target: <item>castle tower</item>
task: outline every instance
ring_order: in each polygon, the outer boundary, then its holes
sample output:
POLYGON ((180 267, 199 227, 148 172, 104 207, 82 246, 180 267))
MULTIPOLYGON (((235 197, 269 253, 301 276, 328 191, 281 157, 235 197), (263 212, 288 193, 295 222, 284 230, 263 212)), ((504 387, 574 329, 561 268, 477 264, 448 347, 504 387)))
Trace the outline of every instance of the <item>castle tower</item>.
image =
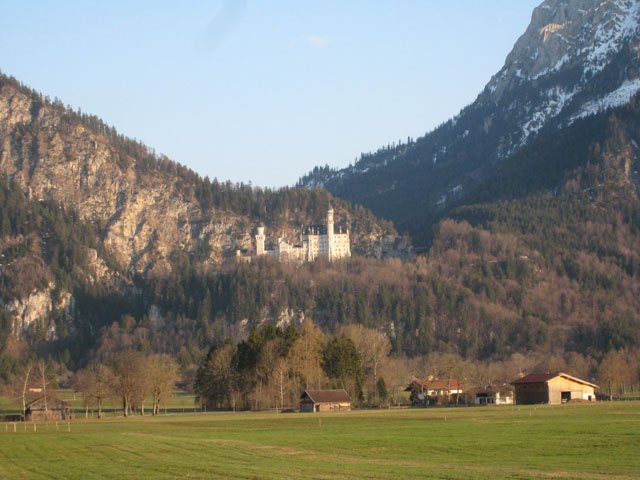
POLYGON ((334 224, 334 211, 330 203, 329 208, 327 215, 327 239, 328 255, 329 261, 333 261, 333 246, 334 224))
POLYGON ((257 234, 255 235, 256 243, 256 256, 261 256, 265 254, 265 239, 264 228, 265 227, 261 226, 257 228, 257 234))

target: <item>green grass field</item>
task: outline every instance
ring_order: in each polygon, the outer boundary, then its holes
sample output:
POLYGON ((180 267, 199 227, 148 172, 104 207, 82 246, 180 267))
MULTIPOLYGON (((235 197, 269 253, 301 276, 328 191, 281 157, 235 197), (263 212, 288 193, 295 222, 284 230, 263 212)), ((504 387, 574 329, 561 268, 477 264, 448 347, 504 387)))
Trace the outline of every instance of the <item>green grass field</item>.
POLYGON ((219 413, 136 418, 79 419, 71 423, 69 433, 66 423, 39 424, 35 433, 31 424, 17 424, 17 432, 13 433, 13 424, 0 424, 0 479, 98 478, 137 479, 188 478, 205 479, 305 479, 506 478, 578 478, 583 479, 640 478, 640 402, 604 403, 594 405, 416 409, 381 411, 358 411, 329 414, 219 413))

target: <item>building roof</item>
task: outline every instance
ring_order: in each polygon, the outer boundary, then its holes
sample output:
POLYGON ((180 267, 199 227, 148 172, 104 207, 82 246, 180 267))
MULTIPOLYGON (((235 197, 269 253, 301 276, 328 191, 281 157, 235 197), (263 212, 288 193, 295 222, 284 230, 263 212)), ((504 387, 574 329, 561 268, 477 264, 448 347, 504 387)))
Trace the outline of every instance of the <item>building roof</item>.
MULTIPOLYGON (((55 410, 69 408, 70 404, 57 398, 49 397, 47 400, 47 410, 55 410)), ((44 395, 26 404, 25 407, 32 410, 44 410, 44 395)))
POLYGON ((513 385, 526 384, 541 383, 545 383, 557 377, 562 377, 568 380, 578 383, 596 388, 600 388, 594 384, 569 375, 561 372, 556 373, 544 373, 530 374, 516 380, 509 382, 513 385))
MULTIPOLYGON (((457 380, 453 379, 431 380, 423 380, 415 379, 412 383, 416 383, 425 389, 432 390, 461 390, 461 384, 457 380)), ((407 391, 411 390, 411 385, 405 390, 407 391)))
MULTIPOLYGON (((302 231, 303 235, 327 235, 327 231, 328 229, 326 224, 322 225, 307 225, 302 227, 302 231)), ((348 230, 347 225, 343 223, 334 223, 334 233, 346 233, 348 230)))
POLYGON ((460 389, 461 385, 457 380, 453 379, 444 379, 442 380, 433 380, 426 383, 426 385, 429 389, 438 390, 448 389, 452 390, 456 390, 460 389))
POLYGON ((325 225, 306 225, 308 226, 303 226, 302 231, 304 235, 326 235, 327 233, 327 226, 325 225))
POLYGON ((352 401, 350 395, 343 389, 338 390, 306 390, 300 398, 303 399, 307 397, 312 400, 313 403, 343 403, 352 401))
POLYGON ((490 395, 494 395, 497 393, 504 396, 513 396, 513 388, 508 385, 503 386, 495 386, 479 387, 471 389, 466 391, 467 394, 478 395, 483 394, 490 395))

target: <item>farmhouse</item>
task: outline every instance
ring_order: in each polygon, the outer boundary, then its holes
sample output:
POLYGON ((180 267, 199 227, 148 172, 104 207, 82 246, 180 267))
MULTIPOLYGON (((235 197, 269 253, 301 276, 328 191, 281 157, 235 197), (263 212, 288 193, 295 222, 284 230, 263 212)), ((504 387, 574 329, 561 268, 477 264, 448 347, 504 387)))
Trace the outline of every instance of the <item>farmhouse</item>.
POLYGON ((503 387, 482 387, 467 393, 472 395, 474 405, 509 405, 513 404, 513 391, 511 388, 503 387))
POLYGON ((462 395, 463 391, 462 387, 458 380, 452 379, 434 379, 422 380, 416 379, 404 390, 412 393, 410 397, 413 404, 417 406, 425 406, 437 403, 439 398, 447 397, 449 400, 456 399, 462 395))
POLYGON ((65 420, 70 418, 70 407, 68 403, 55 398, 48 398, 46 404, 46 410, 45 407, 45 397, 40 397, 26 404, 25 417, 25 421, 65 420))
POLYGON ((543 374, 530 374, 511 382, 515 389, 515 400, 516 404, 536 404, 540 403, 557 404, 565 403, 571 401, 588 401, 592 402, 596 400, 595 391, 599 386, 563 373, 545 373, 543 374))
POLYGON ((351 410, 351 396, 342 388, 341 390, 308 390, 303 393, 300 400, 300 412, 317 412, 340 411, 347 411, 351 410))

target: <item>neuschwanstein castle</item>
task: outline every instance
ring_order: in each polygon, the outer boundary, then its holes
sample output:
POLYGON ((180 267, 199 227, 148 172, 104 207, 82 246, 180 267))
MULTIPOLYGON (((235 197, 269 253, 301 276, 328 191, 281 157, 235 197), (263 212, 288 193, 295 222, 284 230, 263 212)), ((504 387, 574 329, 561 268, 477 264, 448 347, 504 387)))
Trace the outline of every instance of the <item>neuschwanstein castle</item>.
POLYGON ((282 261, 297 261, 306 262, 315 260, 318 256, 326 256, 330 261, 351 257, 349 230, 342 227, 334 228, 334 211, 330 205, 326 219, 326 225, 307 226, 303 228, 300 237, 301 244, 292 246, 279 237, 274 250, 265 250, 265 227, 258 227, 256 237, 256 256, 271 255, 282 261))

